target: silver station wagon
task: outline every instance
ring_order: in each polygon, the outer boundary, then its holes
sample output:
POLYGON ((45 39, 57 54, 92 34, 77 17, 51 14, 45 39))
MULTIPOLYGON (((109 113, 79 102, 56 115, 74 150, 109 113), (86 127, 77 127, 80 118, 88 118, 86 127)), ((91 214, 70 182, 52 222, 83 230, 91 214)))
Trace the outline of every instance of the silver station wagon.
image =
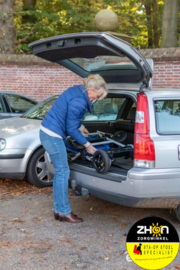
MULTIPOLYGON (((109 34, 105 33, 78 33, 53 37, 31 43, 30 47, 35 55, 52 62, 55 62, 71 70, 83 78, 96 73, 100 74, 107 82, 109 89, 108 96, 103 100, 98 101, 92 105, 93 109, 93 115, 86 114, 82 121, 85 126, 91 133, 100 132, 104 134, 111 134, 112 140, 119 141, 119 148, 122 152, 121 156, 111 158, 111 165, 106 173, 98 172, 88 158, 73 158, 69 154, 70 162, 69 166, 71 170, 70 181, 74 194, 79 195, 90 195, 119 204, 132 207, 155 208, 174 208, 178 219, 180 220, 180 90, 164 89, 152 89, 153 67, 153 61, 150 59, 145 59, 132 45, 109 34), (122 149, 128 145, 132 145, 133 155, 129 156, 122 149)), ((46 161, 49 172, 53 175, 54 171, 50 160, 46 153, 46 161)), ((100 154, 95 162, 101 166, 106 162, 100 154)), ((111 150, 106 150, 110 157, 111 150)))

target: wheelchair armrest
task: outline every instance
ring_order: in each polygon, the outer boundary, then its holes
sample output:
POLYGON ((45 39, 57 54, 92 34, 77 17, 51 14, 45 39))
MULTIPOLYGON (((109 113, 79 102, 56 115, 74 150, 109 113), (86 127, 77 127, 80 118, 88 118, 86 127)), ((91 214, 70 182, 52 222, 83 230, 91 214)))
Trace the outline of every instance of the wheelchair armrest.
POLYGON ((85 149, 85 146, 83 145, 78 144, 78 143, 74 141, 73 140, 72 145, 79 150, 81 150, 85 149))
POLYGON ((69 136, 66 140, 67 142, 78 150, 82 150, 86 148, 84 146, 79 144, 70 137, 69 136))

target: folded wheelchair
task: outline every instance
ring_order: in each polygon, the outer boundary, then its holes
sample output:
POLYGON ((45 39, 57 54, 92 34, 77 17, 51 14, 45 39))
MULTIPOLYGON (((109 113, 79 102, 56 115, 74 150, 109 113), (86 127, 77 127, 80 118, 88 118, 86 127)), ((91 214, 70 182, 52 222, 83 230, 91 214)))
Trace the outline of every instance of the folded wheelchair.
POLYGON ((94 153, 93 156, 89 154, 84 146, 79 144, 70 137, 67 137, 65 142, 68 155, 69 162, 72 162, 77 159, 80 160, 87 160, 91 163, 91 167, 94 167, 97 172, 102 174, 107 173, 112 164, 116 164, 116 158, 120 157, 129 158, 133 159, 133 145, 129 144, 121 144, 126 139, 127 135, 125 131, 121 130, 113 134, 106 133, 99 131, 90 134, 90 136, 86 139, 97 149, 94 153))

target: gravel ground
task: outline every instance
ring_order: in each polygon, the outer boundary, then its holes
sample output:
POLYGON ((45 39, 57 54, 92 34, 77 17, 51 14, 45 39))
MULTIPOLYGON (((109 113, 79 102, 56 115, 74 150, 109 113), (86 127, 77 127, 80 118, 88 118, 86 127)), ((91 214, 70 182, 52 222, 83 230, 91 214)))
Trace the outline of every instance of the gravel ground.
MULTIPOLYGON (((126 237, 132 225, 137 221, 142 218, 150 216, 157 216, 166 219, 171 222, 180 235, 180 224, 173 213, 165 209, 137 209, 121 206, 91 197, 75 197, 70 194, 70 202, 73 212, 83 218, 85 222, 78 224, 72 224, 64 222, 55 221, 53 215, 53 203, 52 188, 39 189, 30 185, 24 181, 0 180, 0 201, 1 205, 0 212, 0 270, 20 270, 35 270, 68 269, 76 270, 81 269, 96 270, 127 270, 125 269, 137 270, 142 269, 130 261, 126 253, 126 237)), ((178 254, 175 260, 168 266, 163 269, 180 269, 180 256, 178 254)))

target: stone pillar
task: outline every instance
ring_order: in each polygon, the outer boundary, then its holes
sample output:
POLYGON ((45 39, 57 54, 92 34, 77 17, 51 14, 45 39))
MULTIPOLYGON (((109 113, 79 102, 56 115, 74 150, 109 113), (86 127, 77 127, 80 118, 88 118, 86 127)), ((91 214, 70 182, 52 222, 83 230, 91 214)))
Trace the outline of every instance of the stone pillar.
POLYGON ((100 31, 114 31, 118 26, 118 18, 116 14, 111 10, 104 9, 97 13, 95 17, 95 24, 96 28, 100 31))
POLYGON ((112 34, 117 37, 126 41, 130 42, 130 41, 134 38, 127 35, 121 33, 113 32, 114 31, 117 29, 118 25, 118 19, 117 15, 111 10, 105 9, 100 11, 96 14, 94 22, 96 27, 98 31, 102 32, 106 32, 112 34))

